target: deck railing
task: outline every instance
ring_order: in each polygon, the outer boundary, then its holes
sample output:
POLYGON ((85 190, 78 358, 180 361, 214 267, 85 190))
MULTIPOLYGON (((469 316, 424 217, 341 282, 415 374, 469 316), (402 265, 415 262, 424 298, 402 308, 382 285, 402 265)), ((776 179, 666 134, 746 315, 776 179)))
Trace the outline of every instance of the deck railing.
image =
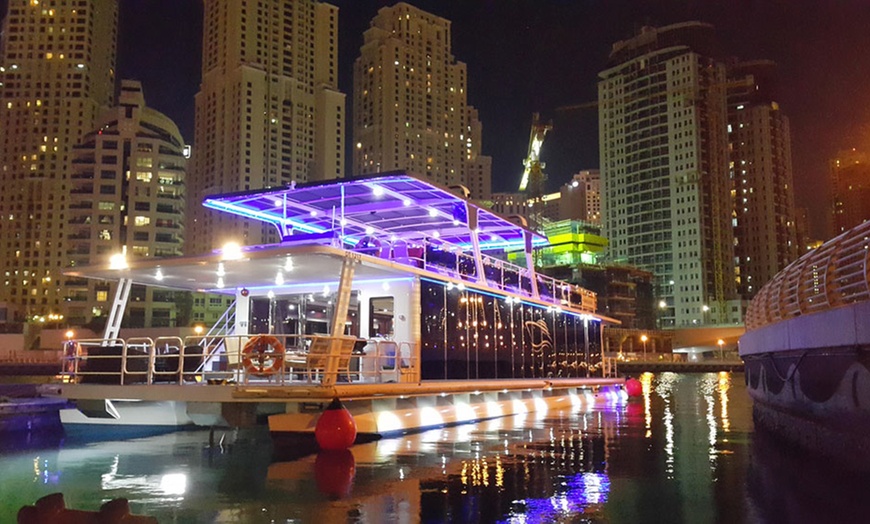
POLYGON ((214 335, 206 338, 201 336, 116 339, 94 339, 72 340, 64 344, 62 376, 66 382, 121 385, 138 384, 256 384, 272 385, 355 383, 420 382, 419 353, 414 344, 380 339, 365 340, 354 337, 338 337, 342 352, 331 352, 333 337, 319 335, 306 336, 288 335, 214 335))
POLYGON ((748 307, 745 319, 746 330, 756 329, 767 324, 858 302, 870 300, 870 281, 868 273, 868 258, 870 254, 870 221, 864 223, 840 235, 801 257, 781 271, 759 291, 748 307))
POLYGON ((484 281, 490 286, 499 290, 537 299, 556 306, 574 308, 593 314, 597 307, 597 298, 595 293, 580 287, 536 272, 538 296, 535 296, 532 275, 528 268, 484 254, 481 255, 482 279, 478 274, 478 268, 474 256, 459 247, 444 243, 440 244, 432 244, 423 242, 423 246, 382 246, 360 250, 366 254, 402 263, 469 282, 484 281))

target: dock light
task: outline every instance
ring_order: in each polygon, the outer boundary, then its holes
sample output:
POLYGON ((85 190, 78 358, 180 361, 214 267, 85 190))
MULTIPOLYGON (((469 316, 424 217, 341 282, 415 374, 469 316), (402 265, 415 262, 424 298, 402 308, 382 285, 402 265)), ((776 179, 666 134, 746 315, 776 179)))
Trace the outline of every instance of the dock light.
POLYGON ((110 256, 110 269, 115 270, 121 270, 129 268, 126 257, 123 253, 117 253, 110 256))
POLYGON ((222 260, 237 260, 242 259, 243 255, 241 247, 237 242, 226 242, 221 249, 222 260))
POLYGON ((204 326, 198 324, 194 326, 194 332, 197 336, 201 335, 204 331, 204 326))

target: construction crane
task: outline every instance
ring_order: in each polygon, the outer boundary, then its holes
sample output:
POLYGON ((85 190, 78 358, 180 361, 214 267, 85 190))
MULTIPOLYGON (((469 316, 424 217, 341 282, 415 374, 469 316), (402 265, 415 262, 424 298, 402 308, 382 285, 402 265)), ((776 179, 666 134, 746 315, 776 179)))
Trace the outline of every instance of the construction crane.
POLYGON ((528 191, 532 197, 539 196, 543 189, 543 183, 545 179, 543 171, 545 164, 540 161, 540 151, 546 135, 548 131, 552 130, 552 122, 548 123, 541 122, 539 113, 533 113, 528 154, 524 162, 524 170, 519 187, 520 192, 528 191))
MULTIPOLYGON (((543 184, 546 178, 543 172, 545 165, 540 159, 541 148, 547 133, 553 129, 552 121, 545 123, 541 121, 540 113, 533 113, 528 154, 524 161, 524 170, 519 187, 519 192, 528 192, 531 197, 540 196, 543 190, 543 184)), ((569 111, 597 107, 598 101, 592 101, 579 104, 558 107, 555 111, 569 111)))

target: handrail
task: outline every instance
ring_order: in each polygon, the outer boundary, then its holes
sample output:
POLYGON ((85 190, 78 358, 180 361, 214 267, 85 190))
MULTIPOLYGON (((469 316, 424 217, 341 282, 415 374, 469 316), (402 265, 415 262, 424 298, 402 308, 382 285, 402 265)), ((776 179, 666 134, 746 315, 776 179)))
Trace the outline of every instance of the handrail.
MULTIPOLYGON (((233 335, 235 327, 235 317, 237 301, 234 300, 227 308, 222 315, 202 338, 196 343, 204 348, 209 347, 209 339, 222 335, 233 335)), ((207 364, 222 347, 216 344, 213 349, 202 361, 199 365, 196 371, 199 372, 203 370, 207 364)))
POLYGON ((400 254, 390 253, 390 246, 378 247, 379 253, 387 249, 385 257, 396 262, 471 282, 486 282, 491 286, 499 290, 541 300, 556 306, 568 306, 593 314, 597 308, 597 297, 595 293, 579 286, 565 282, 543 274, 535 272, 534 277, 539 281, 539 296, 534 296, 532 282, 533 274, 528 268, 485 254, 480 254, 484 275, 478 275, 474 257, 460 247, 447 243, 431 243, 424 240, 422 246, 410 247, 404 246, 400 254))
POLYGON ((818 248, 804 255, 779 272, 771 281, 764 285, 748 306, 745 318, 746 330, 752 330, 776 322, 841 306, 870 300, 870 222, 865 222, 825 243, 818 248))

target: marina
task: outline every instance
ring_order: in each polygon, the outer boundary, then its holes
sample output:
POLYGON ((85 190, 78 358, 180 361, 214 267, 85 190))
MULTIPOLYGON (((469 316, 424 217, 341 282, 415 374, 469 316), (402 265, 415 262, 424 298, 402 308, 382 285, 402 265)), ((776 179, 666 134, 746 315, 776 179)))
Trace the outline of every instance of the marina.
MULTIPOLYGON (((263 427, 221 431, 210 446, 208 430, 196 429, 134 440, 93 442, 67 438, 59 445, 0 451, 0 464, 6 480, 0 485, 0 520, 49 493, 63 492, 68 507, 94 511, 108 498, 128 498, 132 514, 154 516, 159 522, 272 522, 299 521, 384 522, 547 522, 581 519, 615 522, 738 521, 771 505, 762 492, 751 496, 745 491, 752 440, 751 409, 740 374, 663 374, 643 376, 644 395, 636 399, 506 417, 362 443, 339 453, 321 453, 313 444, 278 449, 263 427), (667 507, 667 516, 651 509, 667 507)), ((775 468, 760 471, 777 474, 775 468)))

